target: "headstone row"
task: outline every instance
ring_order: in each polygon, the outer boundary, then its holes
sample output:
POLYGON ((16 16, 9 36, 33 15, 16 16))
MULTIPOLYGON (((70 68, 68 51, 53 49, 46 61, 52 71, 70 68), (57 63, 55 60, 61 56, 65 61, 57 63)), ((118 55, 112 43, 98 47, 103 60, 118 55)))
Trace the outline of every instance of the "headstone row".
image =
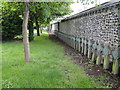
POLYGON ((73 18, 73 19, 64 20, 60 22, 59 23, 58 29, 55 32, 56 35, 62 40, 70 46, 82 53, 83 55, 87 56, 90 60, 94 62, 98 65, 103 64, 103 68, 106 69, 112 68, 112 72, 115 74, 118 74, 119 69, 120 65, 120 8, 120 4, 117 3, 115 6, 115 4, 106 6, 104 7, 107 7, 105 10, 103 5, 103 7, 101 6, 102 9, 99 10, 97 12, 95 8, 95 12, 90 10, 85 12, 81 16, 82 11, 78 16, 73 18), (111 66, 110 63, 112 63, 112 67, 109 66, 111 66))
POLYGON ((111 68, 113 73, 114 74, 118 74, 119 70, 119 57, 120 59, 118 52, 119 54, 118 48, 113 48, 112 50, 109 46, 109 45, 99 42, 95 42, 94 40, 89 40, 85 38, 77 37, 73 36, 75 35, 70 35, 59 32, 56 32, 57 36, 66 43, 70 46, 76 50, 77 50, 83 54, 84 55, 88 57, 92 62, 96 62, 97 65, 99 65, 103 64, 103 68, 106 69, 107 69, 111 68), (113 63, 112 67, 110 67, 110 63, 113 63))

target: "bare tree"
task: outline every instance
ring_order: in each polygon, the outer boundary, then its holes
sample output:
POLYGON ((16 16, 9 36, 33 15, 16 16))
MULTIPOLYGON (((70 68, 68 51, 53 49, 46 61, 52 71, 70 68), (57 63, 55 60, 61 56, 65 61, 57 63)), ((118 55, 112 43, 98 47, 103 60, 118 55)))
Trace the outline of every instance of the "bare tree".
POLYGON ((24 15, 22 27, 23 41, 24 47, 24 51, 25 61, 30 61, 30 52, 29 43, 27 29, 28 25, 29 11, 28 4, 30 3, 27 1, 25 2, 24 3, 24 15))

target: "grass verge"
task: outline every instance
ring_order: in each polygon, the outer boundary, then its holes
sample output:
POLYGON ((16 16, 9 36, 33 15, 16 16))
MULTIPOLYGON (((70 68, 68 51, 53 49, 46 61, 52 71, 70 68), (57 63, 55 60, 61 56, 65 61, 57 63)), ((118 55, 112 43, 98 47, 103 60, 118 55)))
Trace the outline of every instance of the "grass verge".
POLYGON ((2 87, 5 88, 102 88, 103 86, 99 84, 101 83, 96 83, 94 82, 94 78, 92 78, 86 75, 83 68, 73 63, 74 62, 70 60, 70 57, 64 55, 64 51, 63 47, 48 39, 48 34, 45 32, 39 37, 36 36, 34 41, 30 42, 30 46, 31 56, 32 61, 30 62, 26 62, 24 61, 23 46, 22 42, 18 41, 14 42, 6 42, 2 44, 2 87))

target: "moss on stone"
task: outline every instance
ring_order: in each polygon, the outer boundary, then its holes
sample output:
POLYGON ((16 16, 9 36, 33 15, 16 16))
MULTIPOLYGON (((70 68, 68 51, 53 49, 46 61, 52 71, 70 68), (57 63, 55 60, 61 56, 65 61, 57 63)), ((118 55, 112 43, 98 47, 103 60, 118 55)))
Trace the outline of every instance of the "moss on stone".
POLYGON ((95 53, 93 53, 92 56, 92 61, 94 61, 95 55, 95 53))
POLYGON ((113 63, 112 70, 113 74, 118 74, 119 64, 118 65, 118 60, 117 60, 113 61, 113 63))
POLYGON ((100 57, 101 56, 97 56, 96 63, 98 65, 100 65, 101 62, 100 57))
POLYGON ((109 61, 108 56, 105 56, 104 59, 104 64, 103 62, 104 67, 103 65, 104 69, 108 69, 109 67, 109 61))

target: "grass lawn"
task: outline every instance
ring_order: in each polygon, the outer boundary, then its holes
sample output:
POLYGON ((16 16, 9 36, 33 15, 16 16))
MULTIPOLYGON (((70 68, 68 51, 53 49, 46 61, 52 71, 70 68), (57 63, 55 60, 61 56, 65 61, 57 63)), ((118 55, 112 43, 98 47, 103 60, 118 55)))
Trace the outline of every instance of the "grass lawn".
POLYGON ((30 43, 31 57, 32 61, 30 62, 26 62, 24 61, 23 46, 22 42, 18 41, 12 42, 6 42, 2 43, 2 87, 5 88, 95 88, 99 87, 100 88, 102 87, 98 81, 98 83, 94 81, 95 79, 90 77, 86 75, 82 67, 79 66, 75 64, 74 63, 71 59, 70 61, 70 57, 64 55, 64 51, 63 47, 48 39, 48 35, 45 31, 40 37, 35 36, 35 40, 31 42, 30 43))

